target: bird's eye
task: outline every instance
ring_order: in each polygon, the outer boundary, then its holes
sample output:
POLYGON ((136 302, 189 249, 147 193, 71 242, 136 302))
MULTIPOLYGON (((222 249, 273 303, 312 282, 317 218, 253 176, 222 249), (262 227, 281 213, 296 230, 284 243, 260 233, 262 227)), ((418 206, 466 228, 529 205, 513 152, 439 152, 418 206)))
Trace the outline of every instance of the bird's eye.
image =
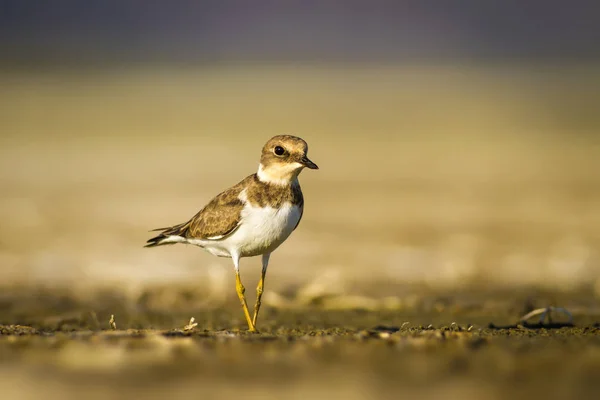
POLYGON ((274 149, 274 154, 278 156, 283 156, 285 154, 285 150, 284 148, 280 146, 276 146, 274 149))

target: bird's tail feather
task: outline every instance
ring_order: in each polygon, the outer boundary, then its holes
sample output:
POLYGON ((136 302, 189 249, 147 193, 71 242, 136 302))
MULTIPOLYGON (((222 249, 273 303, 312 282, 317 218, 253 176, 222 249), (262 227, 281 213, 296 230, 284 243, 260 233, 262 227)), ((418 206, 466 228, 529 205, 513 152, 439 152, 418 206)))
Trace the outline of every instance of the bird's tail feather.
POLYGON ((154 247, 162 245, 167 245, 185 242, 186 240, 186 234, 188 229, 189 223, 185 223, 166 228, 160 228, 151 230, 151 232, 162 231, 159 235, 149 239, 144 247, 154 247))

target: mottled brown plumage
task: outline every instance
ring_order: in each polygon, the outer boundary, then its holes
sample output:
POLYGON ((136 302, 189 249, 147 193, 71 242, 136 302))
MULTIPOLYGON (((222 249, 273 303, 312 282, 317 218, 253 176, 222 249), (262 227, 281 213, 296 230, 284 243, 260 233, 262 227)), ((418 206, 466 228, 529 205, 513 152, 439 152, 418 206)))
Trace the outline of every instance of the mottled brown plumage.
POLYGON ((160 235, 148 240, 146 247, 152 247, 168 236, 179 236, 187 238, 204 239, 222 239, 233 233, 240 223, 241 212, 245 204, 240 198, 241 192, 245 189, 246 200, 254 206, 279 208, 283 203, 288 202, 303 209, 303 197, 299 183, 295 181, 287 185, 276 185, 261 181, 256 174, 252 174, 234 186, 222 192, 214 198, 190 220, 185 223, 166 228, 161 228, 154 231, 162 231, 160 235))
POLYGON ((245 190, 245 197, 252 206, 280 208, 287 201, 303 210, 303 198, 299 183, 296 179, 299 169, 286 170, 280 167, 295 164, 307 165, 311 168, 317 168, 307 157, 308 148, 306 142, 300 138, 288 135, 280 135, 272 138, 265 145, 262 150, 259 173, 252 174, 234 186, 222 192, 214 198, 190 220, 184 223, 170 227, 157 229, 161 234, 148 240, 145 247, 152 247, 158 245, 166 238, 170 236, 178 236, 189 239, 209 239, 218 240, 223 239, 235 232, 241 220, 241 213, 244 207, 244 202, 240 196, 245 190), (274 150, 278 146, 284 147, 284 154, 276 155, 274 150), (274 178, 277 183, 266 180, 261 180, 260 173, 269 178, 274 178))

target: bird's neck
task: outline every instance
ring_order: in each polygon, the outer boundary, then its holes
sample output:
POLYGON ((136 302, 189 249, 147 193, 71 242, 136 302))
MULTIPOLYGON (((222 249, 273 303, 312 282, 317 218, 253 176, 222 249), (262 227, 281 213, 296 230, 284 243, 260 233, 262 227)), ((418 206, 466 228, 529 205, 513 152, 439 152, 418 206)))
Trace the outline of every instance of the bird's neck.
POLYGON ((261 163, 258 168, 257 175, 259 180, 266 183, 281 186, 287 186, 296 182, 301 169, 296 166, 289 164, 278 164, 265 166, 261 163))

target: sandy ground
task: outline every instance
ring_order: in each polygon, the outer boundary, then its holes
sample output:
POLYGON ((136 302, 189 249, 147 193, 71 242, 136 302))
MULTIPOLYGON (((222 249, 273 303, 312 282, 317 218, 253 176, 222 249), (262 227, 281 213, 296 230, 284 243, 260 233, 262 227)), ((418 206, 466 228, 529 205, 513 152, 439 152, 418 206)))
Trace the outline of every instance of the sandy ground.
MULTIPOLYGON (((597 390, 600 278, 600 119, 595 106, 600 103, 600 77, 595 66, 499 66, 234 67, 0 71, 0 312, 3 392, 22 398, 35 398, 39 392, 125 398, 142 389, 151 397, 204 393, 223 396, 330 397, 362 398, 402 392, 413 396, 499 398, 508 395, 585 395, 597 390), (296 134, 308 140, 311 157, 322 169, 300 175, 307 206, 300 228, 272 257, 264 299, 263 334, 253 337, 237 331, 244 323, 237 305, 229 259, 217 259, 193 247, 142 248, 150 229, 186 221, 212 196, 256 170, 260 148, 270 136, 282 133, 296 134), (575 328, 496 330, 488 326, 514 325, 525 311, 548 304, 568 307, 575 314, 575 328), (191 336, 164 334, 184 326, 192 315, 199 324, 191 336), (417 326, 449 327, 453 321, 465 329, 448 339, 440 329, 418 330, 417 326), (401 328, 406 321, 410 323, 387 337, 365 332, 381 326, 401 328), (119 332, 105 332, 111 314, 116 316, 119 332)), ((260 271, 259 259, 244 259, 241 272, 251 302, 260 271)))
POLYGON ((142 396, 149 398, 204 396, 215 398, 332 398, 397 398, 398 394, 428 398, 462 398, 469 396, 484 399, 542 397, 549 398, 592 396, 599 390, 600 350, 600 316, 584 306, 575 309, 575 327, 555 316, 555 323, 542 326, 507 323, 523 304, 499 295, 471 295, 470 302, 430 295, 412 305, 390 309, 371 310, 355 309, 328 311, 317 305, 290 309, 265 309, 260 322, 261 334, 252 334, 238 328, 244 323, 236 303, 210 312, 199 308, 176 309, 166 312, 141 304, 125 307, 106 293, 104 298, 83 304, 58 293, 31 292, 10 297, 22 306, 11 317, 4 303, 2 320, 23 321, 23 325, 0 325, 0 385, 5 396, 26 399, 43 398, 128 398, 142 396), (195 315, 196 327, 187 326, 189 314, 195 315), (114 331, 109 324, 109 312, 115 312, 114 331), (60 304, 48 300, 61 298, 60 304))

